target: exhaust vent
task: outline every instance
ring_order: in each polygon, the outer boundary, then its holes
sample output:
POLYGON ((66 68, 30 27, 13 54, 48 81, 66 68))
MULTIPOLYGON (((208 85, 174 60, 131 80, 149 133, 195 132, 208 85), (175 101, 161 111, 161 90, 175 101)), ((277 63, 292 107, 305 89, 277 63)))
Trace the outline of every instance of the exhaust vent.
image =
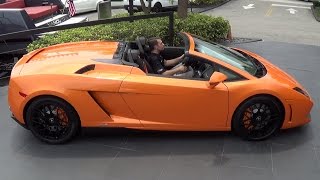
POLYGON ((83 67, 75 72, 77 74, 82 74, 95 69, 95 64, 90 64, 92 65, 88 65, 84 67, 83 67))

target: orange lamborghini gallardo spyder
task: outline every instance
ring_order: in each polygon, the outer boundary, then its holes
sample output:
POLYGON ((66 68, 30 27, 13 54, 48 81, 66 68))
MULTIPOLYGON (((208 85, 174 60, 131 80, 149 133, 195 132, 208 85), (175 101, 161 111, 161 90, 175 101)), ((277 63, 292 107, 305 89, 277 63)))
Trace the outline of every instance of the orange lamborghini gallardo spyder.
POLYGON ((73 138, 82 127, 102 127, 115 128, 120 127, 133 129, 179 131, 232 131, 241 137, 248 140, 262 140, 268 138, 280 129, 290 128, 300 126, 310 122, 310 112, 313 105, 313 101, 305 89, 292 77, 257 54, 241 49, 225 47, 221 45, 209 42, 199 37, 186 33, 180 33, 185 45, 181 47, 165 47, 162 55, 165 59, 169 59, 185 55, 182 63, 189 67, 187 73, 193 75, 187 78, 179 75, 169 76, 154 74, 148 60, 148 48, 145 37, 138 37, 136 42, 104 42, 98 41, 67 43, 36 50, 22 57, 12 70, 8 93, 9 104, 13 119, 31 131, 36 137, 45 142, 54 144, 63 143, 73 138))

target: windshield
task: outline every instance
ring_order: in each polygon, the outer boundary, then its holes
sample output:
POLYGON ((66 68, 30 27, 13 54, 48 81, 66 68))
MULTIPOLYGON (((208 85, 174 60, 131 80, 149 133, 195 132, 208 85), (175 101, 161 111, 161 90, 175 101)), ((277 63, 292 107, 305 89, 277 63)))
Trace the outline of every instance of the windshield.
POLYGON ((233 66, 245 71, 246 71, 252 75, 255 75, 257 69, 253 62, 245 57, 243 55, 236 51, 224 46, 213 43, 210 43, 195 36, 193 36, 193 37, 195 44, 195 51, 197 51, 210 56, 218 59, 233 66))

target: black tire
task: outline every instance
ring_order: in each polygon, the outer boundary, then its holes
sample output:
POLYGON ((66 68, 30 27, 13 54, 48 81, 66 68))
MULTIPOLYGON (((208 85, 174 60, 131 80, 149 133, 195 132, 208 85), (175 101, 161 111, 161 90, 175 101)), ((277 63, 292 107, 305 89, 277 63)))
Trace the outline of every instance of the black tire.
POLYGON ((252 140, 256 141, 263 140, 268 138, 278 131, 281 127, 284 119, 284 110, 282 106, 275 98, 266 96, 257 96, 247 100, 238 107, 233 117, 232 122, 232 128, 235 133, 239 136, 246 140, 252 140))
POLYGON ((61 144, 66 142, 72 139, 76 135, 79 130, 80 124, 79 116, 73 107, 66 102, 57 98, 51 97, 42 97, 35 100, 31 103, 27 109, 26 114, 26 122, 29 128, 35 137, 44 142, 51 144, 61 144))
POLYGON ((152 9, 152 11, 157 13, 162 11, 162 4, 158 2, 157 2, 152 9))

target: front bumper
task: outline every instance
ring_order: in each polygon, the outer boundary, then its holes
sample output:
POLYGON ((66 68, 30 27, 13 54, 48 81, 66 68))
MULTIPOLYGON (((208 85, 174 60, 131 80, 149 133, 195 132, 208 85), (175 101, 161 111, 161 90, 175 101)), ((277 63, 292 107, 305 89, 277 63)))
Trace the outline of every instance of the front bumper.
POLYGON ((283 129, 291 128, 295 127, 302 126, 308 123, 312 120, 311 117, 311 112, 313 105, 313 101, 310 99, 306 100, 287 100, 288 106, 289 106, 287 110, 287 116, 288 116, 287 120, 283 125, 283 129))

